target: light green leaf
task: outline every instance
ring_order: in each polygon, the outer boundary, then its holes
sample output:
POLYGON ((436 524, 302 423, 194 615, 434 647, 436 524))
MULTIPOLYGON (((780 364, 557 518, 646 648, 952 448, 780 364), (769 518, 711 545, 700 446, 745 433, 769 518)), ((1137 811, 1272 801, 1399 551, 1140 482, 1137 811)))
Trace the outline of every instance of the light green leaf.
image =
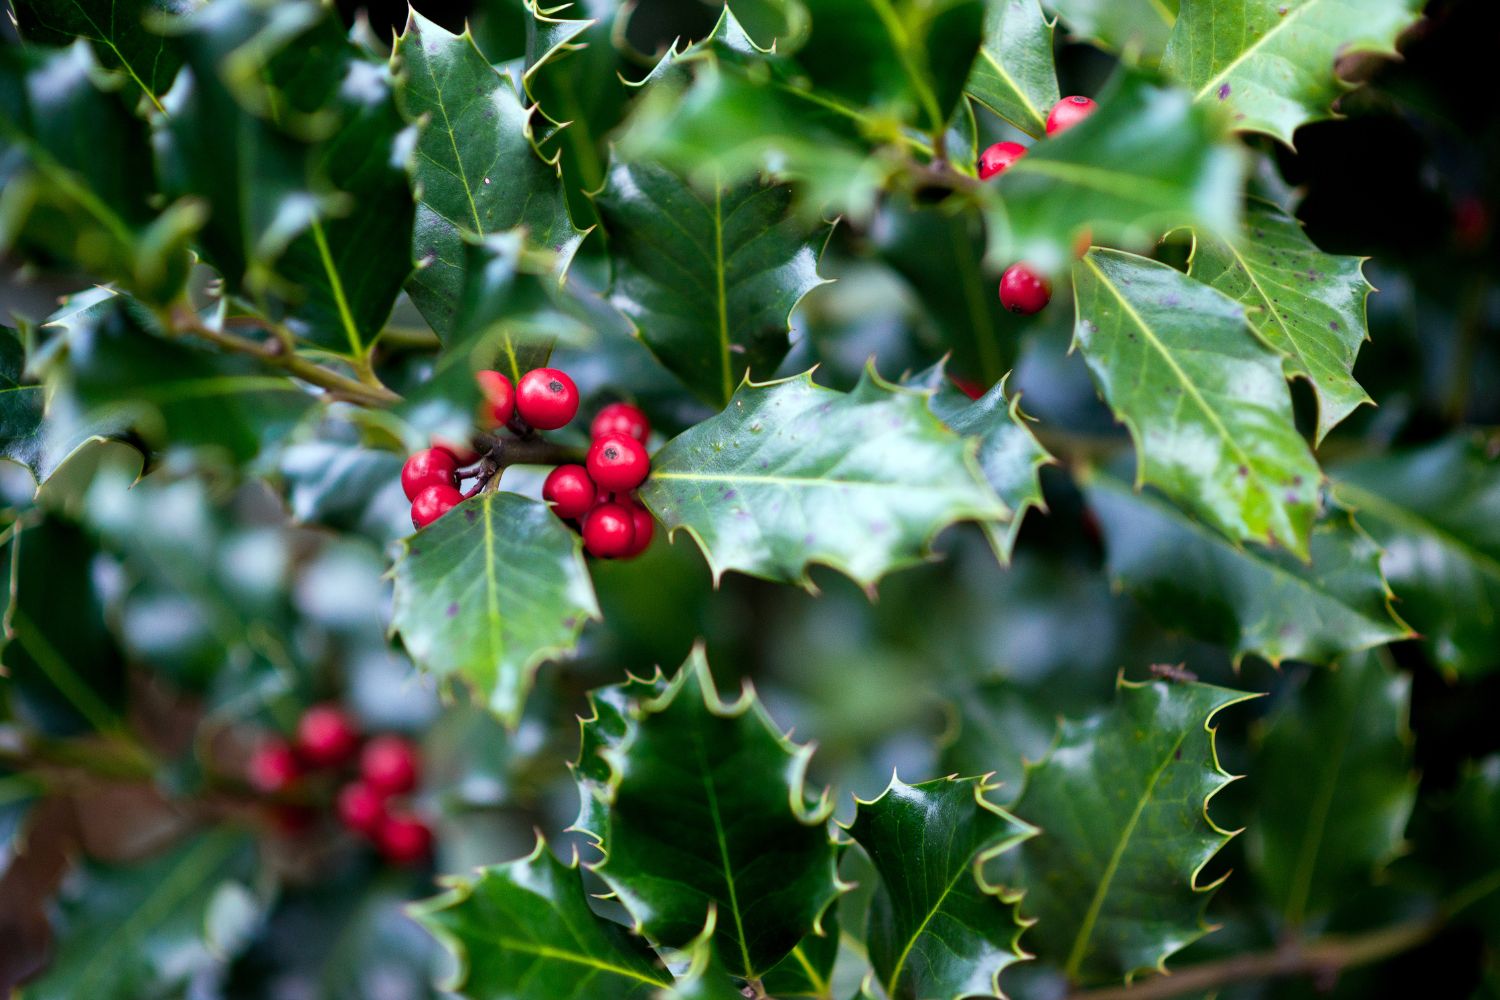
POLYGON ((1416 18, 1420 4, 1415 0, 1185 0, 1166 48, 1164 69, 1193 89, 1196 102, 1228 108, 1236 128, 1267 133, 1290 145, 1293 133, 1301 124, 1331 117, 1330 104, 1348 88, 1336 75, 1337 59, 1357 52, 1394 53, 1396 35, 1416 18))
POLYGON ((1005 968, 1026 956, 1018 942, 1025 925, 1016 911, 1020 895, 988 882, 985 872, 990 863, 1038 832, 987 800, 984 778, 944 778, 911 786, 894 777, 886 790, 874 802, 860 802, 849 833, 866 851, 880 874, 881 884, 873 900, 868 937, 871 961, 891 1000, 957 1000, 978 995, 1001 997, 999 978, 1005 968))
POLYGON ((1309 536, 1318 508, 1321 471, 1294 423, 1289 389, 1284 378, 1280 354, 1260 341, 1247 327, 1243 307, 1223 294, 1163 264, 1124 253, 1094 249, 1073 269, 1077 314, 1074 339, 1110 407, 1129 430, 1136 445, 1140 481, 1160 487, 1233 539, 1282 545, 1305 561, 1309 554, 1309 536))
POLYGON ((967 93, 1012 125, 1036 138, 1044 138, 1047 114, 1060 98, 1053 55, 1053 24, 1046 19, 1037 0, 988 0, 984 28, 984 42, 965 87, 967 93))
POLYGON ((1258 545, 1240 546, 1153 493, 1133 491, 1129 485, 1102 471, 1091 471, 1083 482, 1088 505, 1101 523, 1107 549, 1107 570, 1116 584, 1142 602, 1163 625, 1227 647, 1237 660, 1252 652, 1275 664, 1289 658, 1324 664, 1347 653, 1408 638, 1411 634, 1391 608, 1392 595, 1380 570, 1380 549, 1344 510, 1332 510, 1311 529, 1309 562, 1258 545))
POLYGON ((1025 791, 1011 809, 1042 832, 997 860, 1005 884, 1023 891, 1022 914, 1037 921, 1026 936, 1026 947, 1079 983, 1127 979, 1137 972, 1164 968, 1166 959, 1209 931, 1203 916, 1213 885, 1200 885, 1199 873, 1231 836, 1207 818, 1208 801, 1232 779, 1217 764, 1211 720, 1221 709, 1255 696, 1202 684, 1122 683, 1114 707, 1079 722, 1065 721, 1053 752, 1042 762, 1029 766, 1025 791))
POLYGON ((639 495, 670 532, 686 529, 703 550, 716 579, 729 569, 784 582, 808 583, 807 572, 812 562, 831 566, 869 588, 888 570, 920 561, 932 536, 956 521, 1005 522, 1011 513, 983 479, 976 461, 979 441, 962 439, 940 423, 927 407, 927 394, 884 383, 871 369, 850 394, 816 386, 808 374, 762 385, 742 384, 725 410, 669 442, 654 456, 652 473, 639 495), (912 468, 923 469, 921 481, 911 480, 912 468))
POLYGON ((647 163, 615 163, 594 201, 609 237, 614 266, 611 302, 630 319, 654 354, 702 398, 719 407, 727 403, 744 377, 765 377, 773 372, 789 348, 790 313, 807 292, 823 283, 816 265, 831 228, 825 224, 808 225, 790 214, 791 192, 787 187, 752 181, 734 186, 718 183, 700 191, 666 169, 647 163))
POLYGON ((1322 253, 1306 236, 1296 218, 1270 202, 1251 198, 1245 217, 1246 235, 1231 242, 1207 235, 1196 240, 1188 274, 1244 304, 1251 324, 1267 343, 1287 356, 1283 366, 1289 376, 1306 378, 1316 391, 1319 404, 1315 444, 1359 405, 1373 402, 1352 376, 1356 356, 1367 335, 1365 301, 1372 288, 1362 273, 1362 258, 1322 253))
POLYGON ((160 97, 167 91, 182 60, 166 37, 147 28, 147 20, 190 12, 199 0, 12 0, 20 34, 25 40, 55 46, 67 46, 77 38, 87 39, 101 64, 121 70, 157 110, 161 110, 160 97))
POLYGON ((1078 37, 1095 41, 1116 52, 1139 53, 1147 63, 1153 64, 1161 57, 1177 17, 1179 0, 1044 0, 1047 7, 1061 17, 1070 33, 1078 37))
POLYGON ((507 725, 516 725, 539 664, 570 652, 586 620, 600 617, 578 538, 544 504, 511 493, 484 493, 456 507, 432 525, 404 541, 393 570, 395 583, 392 627, 418 666, 448 681, 458 680, 470 686, 507 725))

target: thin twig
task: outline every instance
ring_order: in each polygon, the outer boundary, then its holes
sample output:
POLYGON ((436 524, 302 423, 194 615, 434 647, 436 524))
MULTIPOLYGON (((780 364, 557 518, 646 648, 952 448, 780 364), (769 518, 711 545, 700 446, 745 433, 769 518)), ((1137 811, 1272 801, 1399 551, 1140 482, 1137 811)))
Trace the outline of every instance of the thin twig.
POLYGON ((571 463, 581 463, 585 458, 584 452, 579 449, 556 444, 537 437, 523 439, 505 438, 489 435, 475 435, 475 443, 500 470, 514 465, 534 465, 553 466, 571 463))

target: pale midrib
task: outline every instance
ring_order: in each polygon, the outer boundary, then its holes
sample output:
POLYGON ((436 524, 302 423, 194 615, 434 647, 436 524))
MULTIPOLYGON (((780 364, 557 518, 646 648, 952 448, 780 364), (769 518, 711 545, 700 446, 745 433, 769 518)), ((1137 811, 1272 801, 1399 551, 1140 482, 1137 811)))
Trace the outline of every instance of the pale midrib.
POLYGON ((1304 13, 1318 4, 1319 0, 1309 0, 1300 7, 1283 17, 1254 43, 1245 49, 1206 83, 1195 96, 1195 100, 1202 98, 1212 91, 1216 85, 1225 80, 1231 72, 1249 57, 1265 46, 1267 42, 1304 13))
MULTIPOLYGON (((114 53, 127 73, 141 88, 159 112, 165 114, 165 110, 158 97, 142 79, 129 61, 125 57, 116 44, 110 32, 108 36, 78 0, 74 0, 73 6, 78 9, 84 18, 98 33, 98 39, 114 53)), ((111 21, 114 17, 114 2, 111 6, 111 21)))
POLYGON ((737 941, 739 946, 745 975, 754 979, 755 973, 748 951, 748 945, 737 895, 737 889, 731 864, 716 792, 701 734, 695 729, 693 733, 694 748, 698 759, 703 786, 715 831, 716 840, 726 884, 732 916, 735 924, 737 941))
POLYGON ((959 867, 927 914, 910 936, 893 967, 888 986, 893 993, 897 989, 905 963, 918 940, 932 920, 941 909, 943 904, 954 889, 964 874, 970 871, 969 865, 965 864, 959 867))
POLYGON ((943 128, 942 115, 935 95, 929 87, 918 66, 913 62, 909 46, 909 40, 904 27, 888 0, 867 0, 893 42, 897 57, 934 129, 939 130, 943 128))
POLYGON ((117 728, 118 721, 115 715, 72 668, 67 661, 24 611, 13 604, 9 611, 11 624, 18 642, 57 689, 96 730, 107 732, 117 728))
POLYGON ((1122 197, 1138 203, 1147 202, 1149 198, 1141 196, 1144 191, 1152 200, 1168 198, 1177 191, 1173 185, 1146 177, 1082 164, 1023 157, 1011 168, 1011 172, 1034 174, 1061 179, 1085 188, 1122 197))
POLYGON ((806 488, 867 488, 911 490, 912 486, 909 482, 886 482, 767 476, 744 474, 722 474, 654 472, 651 478, 658 480, 673 480, 719 482, 750 483, 806 488))
POLYGON ((1329 814, 1353 724, 1353 711, 1346 716, 1331 756, 1331 767, 1327 768, 1308 818, 1298 855, 1285 915, 1289 925, 1295 927, 1302 923, 1317 858, 1320 852, 1329 814))
POLYGON ((1157 784, 1185 740, 1185 733, 1175 741, 1151 776, 1132 813, 1108 862, 1071 949, 1064 970, 1069 979, 1075 979, 1082 963, 1089 941, 1113 880, 1136 827, 1148 804, 1157 784))
MULTIPOLYGON (((1037 123, 1045 126, 1045 118, 1035 106, 1013 77, 1002 64, 991 52, 988 46, 981 48, 981 54, 1012 91, 1037 123)), ((1028 129, 1028 134, 1037 135, 1028 129)))
POLYGON ((341 323, 346 333, 352 353, 357 357, 363 355, 363 343, 348 302, 341 277, 336 266, 320 219, 315 216, 311 224, 311 230, 321 263, 327 276, 341 323))
POLYGON ((453 151, 457 170, 455 174, 462 184, 475 226, 475 234, 484 235, 484 231, 467 175, 466 166, 458 147, 455 134, 446 107, 441 86, 438 81, 430 58, 424 58, 423 62, 437 98, 435 103, 443 119, 444 129, 450 141, 450 145, 453 151))
POLYGON ((656 986, 671 986, 670 982, 653 978, 627 968, 615 965, 584 955, 528 941, 500 936, 496 942, 503 948, 510 950, 578 965, 656 986))

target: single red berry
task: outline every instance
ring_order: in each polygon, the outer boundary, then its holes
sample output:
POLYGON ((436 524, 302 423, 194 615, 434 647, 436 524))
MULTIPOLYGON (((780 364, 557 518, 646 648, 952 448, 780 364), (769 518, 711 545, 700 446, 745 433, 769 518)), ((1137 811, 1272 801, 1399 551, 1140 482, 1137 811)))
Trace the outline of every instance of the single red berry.
POLYGON ((417 451, 410 456, 403 466, 401 476, 403 489, 408 500, 414 499, 419 493, 432 486, 456 487, 457 461, 453 454, 444 448, 435 447, 417 451))
POLYGON ((586 461, 588 473, 600 490, 615 492, 625 492, 635 489, 645 480, 650 468, 650 461, 643 445, 633 437, 615 434, 595 439, 588 450, 586 461))
POLYGON ((264 740, 252 753, 247 768, 247 780, 251 786, 262 793, 271 794, 279 793, 291 785, 300 776, 301 768, 294 750, 286 740, 275 737, 264 740))
POLYGON ((1017 263, 1008 268, 1002 276, 999 288, 1000 301, 1006 310, 1023 315, 1035 314, 1049 303, 1052 289, 1050 282, 1023 263, 1017 263))
POLYGON ((343 786, 338 793, 336 804, 338 817, 345 828, 353 832, 372 837, 377 834, 386 817, 386 795, 366 782, 356 781, 343 786))
POLYGON ((376 842, 381 854, 390 862, 397 865, 414 865, 426 860, 431 854, 433 846, 433 833, 423 820, 412 814, 404 812, 392 812, 387 815, 378 827, 376 842))
POLYGON ((985 394, 986 390, 982 384, 954 375, 950 375, 949 379, 952 385, 972 400, 976 400, 985 394))
POLYGON ((444 484, 427 487, 412 500, 411 514, 414 527, 420 530, 439 518, 465 499, 456 487, 444 484))
POLYGON ((470 466, 479 459, 479 453, 468 444, 454 442, 436 436, 431 439, 432 447, 449 453, 454 459, 457 467, 470 466))
POLYGON ((633 558, 643 553, 649 546, 654 536, 655 520, 647 509, 637 501, 629 501, 628 506, 632 518, 633 532, 632 546, 624 554, 623 558, 633 558))
POLYGON ((585 517, 582 525, 584 544, 589 553, 599 558, 611 558, 623 556, 629 553, 635 541, 634 519, 630 510, 618 502, 610 501, 596 505, 585 517))
POLYGON ((579 395, 575 384, 567 374, 555 368, 539 368, 522 375, 517 391, 515 404, 521 415, 532 427, 543 430, 560 428, 570 422, 576 414, 579 406, 579 395))
POLYGON ((633 405, 622 402, 615 402, 607 405, 601 409, 592 422, 590 429, 591 437, 598 438, 613 434, 622 434, 633 438, 644 445, 650 436, 650 422, 643 412, 633 405))
POLYGON ((1093 113, 1098 106, 1094 101, 1086 97, 1075 95, 1063 98, 1054 105, 1049 114, 1046 123, 1046 131, 1048 135, 1058 134, 1072 127, 1093 113))
POLYGON ((298 723, 296 733, 296 749, 302 759, 315 767, 333 767, 344 763, 352 758, 358 747, 358 730, 352 718, 339 706, 330 704, 312 706, 305 711, 298 723))
POLYGON ((505 374, 491 370, 483 370, 476 373, 476 378, 484 399, 482 406, 482 422, 492 427, 502 427, 510 421, 515 410, 516 394, 511 380, 505 374))
POLYGON ((596 497, 596 486, 585 467, 575 464, 557 466, 547 477, 542 488, 542 497, 553 504, 553 511, 558 517, 568 520, 579 518, 586 514, 593 505, 596 497))
POLYGON ((988 147, 981 154, 978 161, 978 173, 981 180, 987 180, 1002 173, 1026 152, 1026 147, 1016 142, 999 142, 988 147))
POLYGON ((363 748, 360 759, 360 772, 366 784, 378 791, 388 794, 400 794, 408 792, 415 788, 418 782, 419 766, 418 751, 410 741, 399 736, 386 734, 374 737, 363 748))

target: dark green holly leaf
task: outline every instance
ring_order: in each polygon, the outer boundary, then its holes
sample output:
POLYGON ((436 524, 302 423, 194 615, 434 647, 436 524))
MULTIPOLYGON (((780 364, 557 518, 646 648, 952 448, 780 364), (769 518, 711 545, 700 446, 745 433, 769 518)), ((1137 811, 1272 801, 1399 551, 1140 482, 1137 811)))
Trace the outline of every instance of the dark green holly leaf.
POLYGON ((713 944, 717 930, 718 910, 711 909, 703 930, 683 949, 668 949, 664 958, 674 968, 679 969, 675 983, 655 995, 654 1000, 744 1000, 745 994, 737 987, 735 979, 729 975, 713 944))
POLYGON ((1258 746, 1248 771, 1255 794, 1255 820, 1247 826, 1247 849, 1255 879, 1288 928, 1301 927, 1369 885, 1377 870, 1400 853, 1416 794, 1408 719, 1411 679, 1395 671, 1377 652, 1348 657, 1332 669, 1306 671, 1282 692, 1279 706, 1258 732, 1258 746))
POLYGON ((928 410, 926 394, 885 383, 871 369, 848 394, 817 386, 807 374, 763 385, 743 384, 723 412, 669 442, 654 456, 652 473, 639 495, 670 531, 686 530, 702 548, 716 579, 729 569, 780 581, 806 584, 811 563, 829 565, 869 588, 886 572, 921 560, 932 537, 954 521, 1005 522, 1011 513, 984 480, 976 460, 980 441, 958 437, 928 410), (913 467, 924 470, 919 483, 908 476, 913 467))
POLYGON ((701 398, 715 405, 725 405, 745 376, 764 377, 772 373, 789 348, 790 314, 804 294, 823 283, 816 266, 830 228, 824 224, 809 226, 790 214, 791 189, 753 181, 733 186, 717 183, 701 191, 662 167, 646 163, 616 163, 594 201, 609 237, 614 267, 611 301, 630 319, 654 354, 701 398))
POLYGON ((858 0, 820 0, 813 9, 812 28, 797 58, 815 88, 871 113, 914 125, 930 134, 945 130, 979 50, 984 30, 985 0, 895 0, 874 4, 858 0))
POLYGON ((1401 613, 1421 636, 1437 663, 1451 674, 1476 675, 1500 667, 1500 622, 1490 610, 1500 605, 1500 465, 1487 442, 1460 434, 1415 451, 1401 452, 1339 466, 1334 481, 1334 495, 1357 512, 1360 522, 1385 549, 1383 568, 1399 598, 1401 613))
POLYGON ((42 423, 45 406, 45 387, 26 383, 25 373, 26 361, 24 348, 16 331, 0 325, 0 456, 25 466, 36 474, 42 459, 42 423))
POLYGON ((892 1000, 959 1000, 976 995, 1001 997, 999 980, 1002 970, 1026 956, 1018 942, 1025 925, 1016 911, 1019 895, 987 881, 985 871, 994 860, 1037 832, 986 799, 984 778, 944 778, 911 786, 894 777, 885 792, 873 802, 860 802, 849 833, 866 851, 880 875, 881 885, 873 899, 868 936, 869 955, 877 976, 892 1000))
POLYGON ((1177 19, 1166 48, 1163 67, 1191 88, 1198 103, 1227 107, 1237 128, 1267 133, 1290 145, 1295 129, 1306 122, 1332 117, 1330 104, 1348 88, 1336 75, 1336 60, 1354 53, 1369 52, 1395 54, 1395 36, 1416 18, 1421 5, 1415 0, 1236 0, 1209 2, 1188 1, 1177 19))
POLYGON ((976 683, 956 686, 950 694, 954 718, 947 731, 941 757, 941 767, 954 773, 992 774, 994 786, 987 796, 998 804, 1008 805, 1022 792, 1026 762, 1042 759, 1050 749, 1056 728, 1056 714, 1023 687, 1010 679, 987 679, 976 683))
POLYGON ((580 789, 580 811, 574 827, 586 831, 603 831, 606 820, 606 812, 614 770, 609 758, 620 749, 632 732, 634 707, 638 704, 653 701, 666 692, 668 681, 659 668, 650 678, 628 677, 625 682, 595 689, 588 693, 592 716, 583 721, 578 757, 571 765, 573 776, 580 789))
POLYGON ((1372 287, 1362 274, 1362 258, 1323 253, 1307 238, 1296 218, 1271 202, 1250 199, 1245 221, 1248 236, 1230 241, 1203 235, 1196 242, 1188 274, 1244 304, 1251 324, 1266 342, 1286 356, 1284 366, 1288 376, 1305 378, 1314 387, 1319 402, 1315 444, 1359 405, 1373 402, 1352 376, 1356 355, 1368 335, 1365 319, 1365 300, 1372 287))
POLYGON ((762 985, 767 995, 788 1000, 827 1000, 831 995, 833 970, 840 951, 840 933, 837 908, 831 908, 820 921, 822 933, 809 933, 792 951, 788 956, 761 977, 762 985))
POLYGON ((151 861, 131 866, 88 865, 61 899, 56 951, 46 974, 26 986, 26 996, 38 1000, 74 1000, 84 996, 101 1000, 135 1000, 143 996, 177 996, 198 978, 211 975, 243 948, 258 922, 263 903, 251 888, 256 871, 254 842, 233 829, 221 829, 203 835, 151 861))
POLYGON ((1237 231, 1243 168, 1241 152, 1222 137, 1208 110, 1194 106, 1187 92, 1130 72, 1101 96, 1098 111, 1076 126, 1037 145, 982 191, 990 233, 990 258, 1003 267, 1022 259, 1044 272, 1058 273, 1074 255, 1073 247, 1081 232, 1089 230, 1095 242, 1121 246, 1149 246, 1166 230, 1188 224, 1208 233, 1229 234, 1237 231))
MULTIPOLYGON (((650 940, 672 947, 687 945, 699 932, 710 909, 717 909, 717 950, 721 960, 737 977, 756 978, 786 957, 805 935, 819 931, 819 919, 841 890, 827 821, 833 809, 828 797, 813 802, 803 784, 811 749, 792 744, 771 721, 750 690, 730 705, 720 700, 700 646, 663 692, 648 698, 636 681, 622 737, 591 735, 585 722, 583 748, 600 754, 610 769, 607 781, 585 780, 580 793, 598 800, 583 810, 578 828, 595 838, 605 858, 595 867, 650 940)), ((598 761, 581 759, 579 769, 591 773, 598 761)))
POLYGON ((558 167, 541 156, 534 147, 530 114, 511 79, 488 64, 468 33, 454 35, 412 10, 404 33, 397 40, 394 55, 398 69, 397 96, 408 119, 421 122, 412 168, 418 199, 413 247, 418 267, 406 286, 411 298, 441 337, 449 334, 463 281, 463 234, 484 235, 523 226, 532 245, 554 251, 560 271, 565 270, 583 237, 570 220, 558 167))
POLYGON ((449 948, 459 968, 446 987, 467 998, 529 1000, 652 1000, 674 981, 648 945, 619 926, 592 913, 579 869, 559 862, 539 836, 534 852, 524 859, 479 869, 475 876, 447 878, 448 893, 412 907, 413 916, 449 948))
POLYGON ((1177 15, 1180 0, 1044 0, 1046 6, 1060 16, 1069 32, 1076 37, 1095 41, 1116 52, 1137 52, 1146 60, 1153 63, 1162 55, 1177 15))
POLYGON ((147 26, 148 20, 186 13, 195 6, 195 0, 13 0, 12 7, 21 36, 26 40, 59 47, 68 45, 80 37, 88 40, 97 58, 107 67, 120 69, 159 112, 162 108, 160 97, 168 90, 181 61, 168 39, 147 26))
POLYGON ((1142 602, 1163 625, 1226 646, 1238 659, 1252 652, 1276 664, 1287 658, 1324 664, 1344 654, 1406 638, 1411 634, 1392 611, 1392 595, 1380 570, 1380 549, 1343 510, 1333 509, 1315 524, 1310 536, 1310 562, 1301 562, 1289 553, 1255 545, 1241 546, 1151 492, 1139 492, 1107 473, 1093 470, 1083 484, 1089 506, 1099 520, 1106 544, 1108 572, 1118 585, 1142 602))
POLYGON ((1444 908, 1449 917, 1459 917, 1493 928, 1500 920, 1500 869, 1493 846, 1500 835, 1500 754, 1466 762, 1456 788, 1437 796, 1415 815, 1412 825, 1415 861, 1445 893, 1444 908))
POLYGON ((448 681, 462 681, 510 726, 516 725, 539 664, 570 652, 586 620, 600 617, 578 538, 544 504, 510 493, 481 493, 404 542, 394 567, 393 628, 418 666, 448 681))
POLYGON ((1005 884, 1024 891, 1022 914, 1037 921, 1027 934, 1026 947, 1075 982, 1115 981, 1145 970, 1164 968, 1166 959, 1210 930, 1202 917, 1213 885, 1199 885, 1199 872, 1233 835, 1218 828, 1207 815, 1208 800, 1232 779, 1217 766, 1212 719, 1221 709, 1255 696, 1199 683, 1122 683, 1115 706, 1080 722, 1065 721, 1053 753, 1028 769, 1026 789, 1011 809, 1042 832, 997 860, 1005 884))
POLYGON ((1308 556, 1310 531, 1319 506, 1320 469, 1294 423, 1290 393, 1284 379, 1281 356, 1249 331, 1241 304, 1164 264, 1116 251, 1093 250, 1074 269, 1077 316, 1074 339, 1110 407, 1129 430, 1137 448, 1139 481, 1158 486, 1234 539, 1281 545, 1305 560, 1308 556))
POLYGON ((1059 96, 1053 50, 1053 24, 1048 22, 1037 0, 989 0, 985 17, 984 42, 964 89, 971 96, 1017 128, 1037 138, 1044 138, 1046 118, 1059 96))

